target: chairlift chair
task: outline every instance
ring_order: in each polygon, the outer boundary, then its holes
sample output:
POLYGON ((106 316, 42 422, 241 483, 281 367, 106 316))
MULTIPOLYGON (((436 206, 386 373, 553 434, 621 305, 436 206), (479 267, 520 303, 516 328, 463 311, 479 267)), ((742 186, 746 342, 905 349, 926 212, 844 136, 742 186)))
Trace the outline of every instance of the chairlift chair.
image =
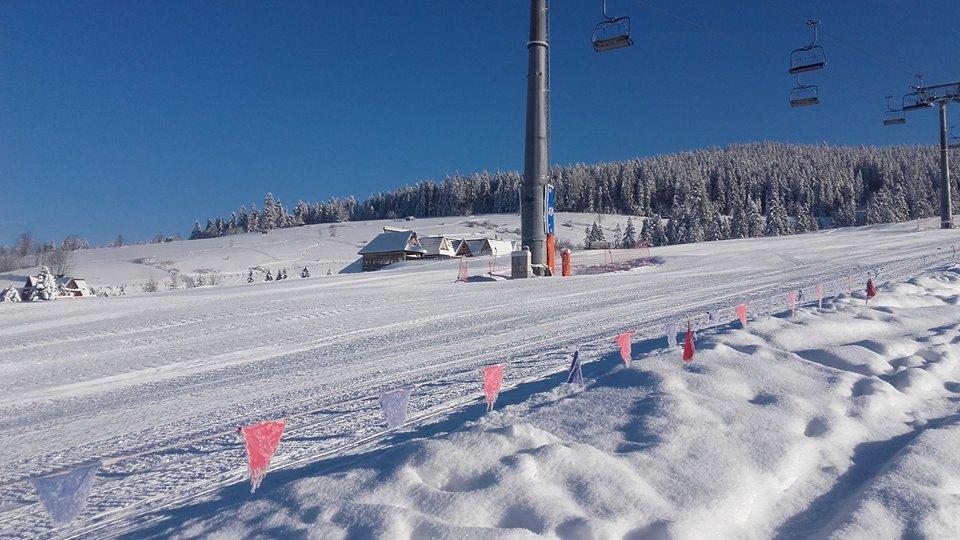
POLYGON ((790 55, 790 66, 788 70, 789 74, 794 75, 823 69, 826 64, 826 57, 822 46, 817 45, 818 35, 817 25, 819 24, 819 20, 808 20, 807 25, 812 27, 814 31, 814 36, 813 40, 809 45, 793 50, 790 55))
POLYGON ((903 95, 902 104, 901 111, 913 111, 933 107, 934 103, 928 99, 927 93, 920 90, 903 95))
POLYGON ((611 17, 606 14, 606 1, 602 0, 602 10, 604 19, 595 26, 592 37, 592 41, 593 47, 596 52, 603 52, 632 46, 634 43, 630 36, 630 18, 625 16, 623 17, 611 17))
POLYGON ((900 125, 905 124, 906 120, 902 110, 896 110, 891 107, 890 100, 893 96, 887 96, 887 110, 884 114, 883 121, 883 126, 900 125))
POLYGON ((816 105, 820 104, 818 88, 816 85, 807 85, 800 83, 799 78, 798 77, 797 86, 790 93, 789 97, 790 107, 802 107, 816 105))

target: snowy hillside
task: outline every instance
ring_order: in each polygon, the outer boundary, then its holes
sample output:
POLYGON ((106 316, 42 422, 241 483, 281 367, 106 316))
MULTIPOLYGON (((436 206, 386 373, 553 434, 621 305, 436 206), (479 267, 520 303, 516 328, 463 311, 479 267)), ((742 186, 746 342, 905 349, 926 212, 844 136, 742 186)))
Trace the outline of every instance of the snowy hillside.
MULTIPOLYGON (((71 275, 84 278, 94 287, 127 285, 127 294, 139 293, 144 282, 152 278, 159 282, 163 291, 174 270, 186 276, 219 273, 222 284, 244 284, 248 270, 255 268, 274 272, 285 267, 292 278, 305 266, 314 277, 342 271, 358 259, 357 250, 382 231, 384 226, 413 228, 421 235, 444 234, 458 237, 497 236, 508 239, 519 239, 519 216, 511 214, 462 217, 428 218, 411 221, 382 220, 365 222, 348 222, 336 224, 333 228, 328 224, 271 230, 269 234, 251 233, 199 240, 82 250, 75 252, 71 275)), ((585 229, 597 216, 593 214, 557 214, 558 239, 582 243, 585 229)), ((0 275, 0 289, 12 283, 20 287, 26 274, 37 274, 38 268, 27 268, 0 275)), ((626 216, 608 216, 603 224, 612 231, 617 223, 625 226, 626 216)), ((255 271, 256 281, 263 281, 263 272, 255 271)))
MULTIPOLYGON (((894 282, 951 261, 957 231, 918 230, 914 223, 836 230, 794 236, 654 247, 661 264, 615 273, 544 279, 455 283, 456 263, 436 263, 378 272, 195 289, 111 298, 0 306, 0 430, 7 456, 0 468, 0 532, 47 537, 53 531, 27 479, 95 459, 104 460, 83 513, 54 536, 142 535, 170 528, 195 535, 222 525, 280 537, 313 523, 352 533, 460 535, 459 526, 514 527, 579 538, 591 526, 601 535, 660 530, 693 536, 709 525, 724 535, 794 535, 820 527, 856 527, 883 524, 872 516, 937 534, 956 530, 956 522, 937 517, 956 492, 957 467, 938 451, 952 438, 950 415, 956 413, 957 277, 951 273, 884 288, 869 307, 845 297, 847 288, 860 290, 869 273, 894 282), (270 474, 251 497, 236 426, 285 417, 290 419, 270 474), (691 320, 703 328, 707 309, 719 313, 719 327, 701 330, 697 361, 684 370, 675 353, 661 354, 663 326, 691 320), (403 441, 456 430, 481 417, 479 367, 505 362, 507 390, 490 418, 457 434, 402 446, 403 441), (410 426, 387 438, 377 401, 382 391, 413 386, 410 426), (895 505, 896 485, 936 454, 943 475, 910 489, 932 501, 886 513, 877 504, 895 505), (752 321, 744 332, 729 324, 733 306, 746 301, 752 314, 784 309, 791 289, 799 289, 808 304, 794 316, 752 321), (592 386, 573 396, 556 384, 575 347, 582 352, 592 386), (632 368, 615 368, 611 338, 626 329, 637 331, 632 368), (818 282, 829 296, 823 313, 809 306, 818 282), (618 485, 619 496, 598 487, 618 485)), ((132 248, 192 265, 220 260, 225 273, 266 257, 298 257, 297 228, 274 233, 132 248), (248 248, 249 261, 222 258, 230 242, 254 238, 277 246, 248 248)), ((107 255, 87 268, 120 275, 137 267, 107 255)))
POLYGON ((188 536, 267 534, 271 536, 382 537, 546 536, 564 538, 819 538, 829 536, 865 538, 960 537, 960 355, 956 344, 960 339, 960 268, 885 287, 867 307, 862 294, 748 323, 746 330, 735 323, 700 334, 694 364, 682 365, 679 350, 663 350, 657 339, 634 346, 634 362, 625 368, 614 353, 599 357, 588 369, 586 388, 562 384, 562 377, 507 393, 512 404, 447 435, 439 425, 396 436, 414 440, 352 460, 316 465, 274 479, 273 487, 248 499, 226 491, 215 504, 175 513, 160 531, 188 536))

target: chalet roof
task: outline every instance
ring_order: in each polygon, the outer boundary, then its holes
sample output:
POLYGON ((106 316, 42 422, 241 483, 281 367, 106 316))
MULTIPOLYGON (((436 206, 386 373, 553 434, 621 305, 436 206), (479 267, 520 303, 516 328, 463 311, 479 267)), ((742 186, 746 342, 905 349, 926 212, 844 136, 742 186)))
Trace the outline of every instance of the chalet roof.
POLYGON ((507 240, 493 239, 489 239, 488 244, 493 255, 499 256, 500 255, 509 255, 514 249, 513 242, 507 240))
POLYGON ((425 254, 426 250, 420 245, 416 233, 412 231, 390 231, 379 234, 366 245, 357 253, 361 255, 382 253, 407 252, 425 254))
POLYGON ((433 235, 429 236, 424 236, 419 238, 420 245, 426 250, 426 254, 431 255, 441 255, 445 254, 449 255, 453 255, 454 251, 454 243, 442 235, 433 235))

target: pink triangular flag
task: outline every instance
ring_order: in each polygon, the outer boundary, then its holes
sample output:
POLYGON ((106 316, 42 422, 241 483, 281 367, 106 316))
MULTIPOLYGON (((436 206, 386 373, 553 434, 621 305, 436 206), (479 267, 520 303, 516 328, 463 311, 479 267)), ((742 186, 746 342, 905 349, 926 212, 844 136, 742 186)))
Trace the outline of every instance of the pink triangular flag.
POLYGON ((797 298, 797 290, 791 290, 788 294, 788 300, 789 308, 792 312, 796 310, 797 298))
POLYGON ((745 326, 747 322, 747 307, 745 303, 740 303, 736 308, 736 313, 742 325, 745 326))
POLYGON ((822 307, 822 303, 824 296, 824 288, 823 284, 819 283, 816 286, 816 294, 818 301, 818 307, 822 307))
POLYGON ((488 411, 492 410, 500 391, 504 368, 504 364, 494 364, 483 368, 483 388, 488 406, 488 411))
POLYGON ((629 365, 631 358, 631 339, 634 332, 623 332, 616 337, 616 342, 619 346, 620 355, 625 364, 629 365))
POLYGON ((248 461, 248 469, 251 480, 251 493, 255 492, 266 474, 271 460, 277 450, 285 425, 285 420, 275 420, 252 425, 241 428, 245 443, 248 461))
POLYGON ((872 279, 873 278, 868 278, 866 289, 866 296, 868 300, 874 298, 877 293, 876 288, 872 279))

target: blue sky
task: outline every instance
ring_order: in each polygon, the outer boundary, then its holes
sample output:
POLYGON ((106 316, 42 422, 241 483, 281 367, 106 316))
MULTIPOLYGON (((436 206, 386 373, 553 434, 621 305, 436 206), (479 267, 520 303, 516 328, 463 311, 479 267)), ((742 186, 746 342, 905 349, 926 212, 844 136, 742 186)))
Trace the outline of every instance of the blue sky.
MULTIPOLYGON (((4 193, 0 224, 0 243, 11 243, 19 232, 29 230, 42 240, 76 233, 101 244, 121 233, 129 240, 145 239, 159 231, 188 233, 194 219, 225 214, 243 204, 260 203, 268 189, 291 207, 297 199, 315 200, 352 194, 358 196, 456 172, 521 168, 528 4, 525 0, 297 2, 195 1, 136 2, 15 0, 0 3, 0 182, 4 193)), ((935 112, 914 112, 905 127, 881 128, 884 94, 905 92, 914 72, 924 71, 928 82, 957 81, 955 26, 960 17, 960 2, 951 1, 609 0, 609 12, 632 16, 635 47, 597 55, 588 40, 600 10, 600 1, 554 0, 551 11, 553 162, 561 163, 606 161, 757 140, 861 145, 937 143, 935 112), (807 17, 821 18, 829 66, 808 79, 819 84, 822 106, 790 110, 786 96, 794 82, 785 72, 789 51, 808 42, 807 17)), ((960 107, 953 108, 952 121, 960 121, 960 107)))

